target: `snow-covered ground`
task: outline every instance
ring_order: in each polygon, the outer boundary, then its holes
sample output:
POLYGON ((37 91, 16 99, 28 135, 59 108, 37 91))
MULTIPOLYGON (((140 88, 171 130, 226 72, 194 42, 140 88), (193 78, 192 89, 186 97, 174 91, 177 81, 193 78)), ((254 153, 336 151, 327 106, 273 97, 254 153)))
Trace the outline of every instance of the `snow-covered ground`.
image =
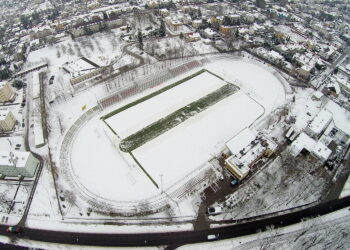
POLYGON ((157 188, 149 181, 146 175, 138 168, 136 164, 129 165, 125 159, 128 155, 119 152, 109 135, 106 134, 108 128, 104 126, 103 122, 96 116, 83 127, 76 136, 76 139, 73 145, 71 153, 71 158, 72 168, 78 181, 87 189, 96 195, 101 196, 101 198, 122 201, 131 201, 149 197, 158 192, 157 188))
MULTIPOLYGON (((206 66, 208 70, 241 87, 241 91, 223 100, 142 146, 133 152, 136 158, 157 183, 165 189, 178 181, 183 179, 193 171, 205 165, 206 161, 223 148, 224 143, 244 128, 249 126, 261 116, 265 116, 285 101, 285 90, 279 79, 276 78, 268 67, 248 61, 232 60, 225 59, 216 61, 206 66)), ((118 145, 111 135, 109 129, 100 121, 99 117, 95 117, 84 126, 76 136, 71 153, 72 168, 79 183, 90 192, 104 199, 124 201, 134 201, 160 194, 161 190, 156 188, 152 183, 127 154, 121 152, 117 149, 118 145), (128 192, 121 192, 117 190, 128 190, 128 192)), ((109 119, 109 123, 116 127, 116 131, 124 136, 140 129, 150 123, 202 96, 223 84, 219 79, 206 72, 204 79, 200 77, 188 83, 184 83, 149 100, 109 119), (177 101, 179 94, 184 95, 184 103, 177 101), (196 86, 202 80, 201 87, 196 86), (113 118, 118 120, 110 122, 113 118)))
POLYGON ((245 128, 250 126, 256 119, 264 113, 263 108, 253 100, 242 92, 240 91, 223 100, 204 111, 189 119, 151 141, 136 149, 133 153, 140 163, 153 178, 159 180, 161 174, 163 177, 163 187, 166 188, 181 179, 189 173, 205 164, 208 160, 221 151, 225 142, 245 128))
POLYGON ((29 53, 27 60, 27 66, 39 61, 44 62, 48 62, 51 72, 58 72, 63 63, 76 60, 83 56, 102 66, 108 64, 115 57, 121 55, 121 47, 123 43, 120 43, 119 38, 121 34, 120 29, 114 29, 109 32, 101 32, 88 36, 81 37, 74 40, 69 37, 62 38, 62 41, 56 44, 45 47, 29 53))
POLYGON ((206 242, 182 246, 178 249, 184 250, 189 249, 214 249, 238 249, 242 250, 251 249, 317 249, 346 249, 350 242, 350 229, 350 217, 348 208, 345 208, 320 217, 306 219, 302 222, 289 226, 281 228, 276 228, 273 226, 266 228, 266 232, 261 232, 251 235, 229 239, 210 242, 206 242))
POLYGON ((130 135, 153 123, 175 111, 189 104, 214 91, 224 85, 226 85, 224 81, 208 72, 205 72, 181 84, 150 99, 113 116, 106 120, 106 121, 111 127, 121 138, 125 138, 130 135))
POLYGON ((275 71, 270 67, 261 63, 248 60, 236 60, 222 59, 206 66, 208 70, 223 77, 227 81, 232 82, 240 87, 246 94, 254 99, 265 108, 265 115, 268 115, 272 111, 284 103, 286 99, 286 91, 280 80, 274 75, 275 71))

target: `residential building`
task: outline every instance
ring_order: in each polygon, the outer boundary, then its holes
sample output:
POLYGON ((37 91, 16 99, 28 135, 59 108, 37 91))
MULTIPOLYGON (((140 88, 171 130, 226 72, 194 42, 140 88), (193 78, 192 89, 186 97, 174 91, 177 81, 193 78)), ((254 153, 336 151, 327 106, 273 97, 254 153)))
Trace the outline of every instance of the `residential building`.
POLYGON ((0 110, 0 132, 6 132, 11 131, 14 127, 16 123, 16 120, 11 111, 6 109, 4 110, 0 110))
POLYGON ((179 19, 175 17, 171 17, 169 16, 165 18, 165 22, 167 25, 167 27, 171 30, 169 31, 175 32, 179 32, 183 31, 183 24, 182 22, 178 20, 179 19))
POLYGON ((32 178, 34 175, 36 170, 39 165, 39 161, 29 152, 13 151, 15 152, 0 151, 0 177, 25 177, 32 178))
POLYGON ((201 38, 199 33, 186 33, 184 36, 185 40, 188 42, 194 42, 200 40, 201 38))
POLYGON ((312 138, 317 139, 321 136, 331 122, 332 120, 332 113, 324 109, 322 110, 321 110, 306 128, 306 133, 312 137, 312 138))
POLYGON ((9 101, 13 101, 15 97, 15 93, 12 88, 8 82, 0 82, 0 103, 8 102, 9 101))
POLYGON ((232 34, 234 28, 235 27, 231 26, 220 25, 219 30, 220 34, 223 34, 221 35, 226 36, 232 34))
POLYGON ((323 143, 312 138, 308 135, 306 133, 302 132, 291 145, 291 154, 295 157, 301 153, 309 153, 322 162, 325 162, 329 158, 332 153, 332 151, 326 146, 323 143))

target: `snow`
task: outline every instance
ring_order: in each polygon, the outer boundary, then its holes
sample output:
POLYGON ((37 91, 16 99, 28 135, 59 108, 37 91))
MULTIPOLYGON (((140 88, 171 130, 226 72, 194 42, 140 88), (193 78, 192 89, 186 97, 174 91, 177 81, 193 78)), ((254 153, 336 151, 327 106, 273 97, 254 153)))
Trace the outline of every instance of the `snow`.
POLYGON ((314 100, 312 97, 314 93, 314 90, 310 89, 296 89, 295 95, 295 103, 292 104, 290 111, 290 115, 296 119, 295 124, 292 126, 297 130, 295 131, 301 132, 316 115, 320 111, 322 102, 320 101, 314 100))
POLYGON ((260 249, 263 247, 269 249, 303 249, 307 248, 316 249, 337 248, 341 249, 348 245, 349 237, 343 236, 348 234, 345 229, 349 228, 350 222, 348 207, 319 217, 306 219, 302 222, 281 228, 272 226, 266 229, 265 232, 258 232, 255 234, 223 240, 185 245, 177 248, 181 250, 192 249, 190 250, 201 249, 260 249))
POLYGON ((340 129, 348 135, 350 135, 350 128, 349 124, 350 120, 350 112, 340 106, 336 103, 330 100, 329 100, 326 105, 325 108, 326 109, 332 113, 334 122, 336 127, 340 129))
POLYGON ((350 176, 349 176, 346 181, 342 191, 340 194, 339 198, 342 198, 350 195, 350 176))
POLYGON ((40 147, 44 145, 45 143, 45 141, 43 133, 43 129, 41 123, 41 117, 42 116, 38 115, 34 117, 34 137, 35 145, 36 147, 40 147))
MULTIPOLYGON (((204 67, 208 70, 241 87, 240 91, 214 105, 137 149, 132 153, 161 188, 161 173, 164 190, 180 180, 184 181, 188 176, 207 165, 207 160, 222 149, 227 141, 240 131, 268 115, 271 111, 285 102, 285 88, 278 78, 274 76, 274 69, 250 60, 220 58, 204 67)), ((75 137, 71 152, 71 159, 72 171, 75 183, 83 190, 84 194, 90 197, 97 197, 111 201, 135 201, 160 195, 161 190, 156 188, 131 158, 128 154, 119 152, 118 138, 114 138, 110 130, 99 120, 100 114, 84 125, 75 137), (128 190, 126 193, 115 190, 128 190)), ((186 104, 183 100, 179 102, 176 97, 167 98, 163 97, 169 90, 160 95, 130 109, 115 116, 121 124, 115 124, 117 132, 124 131, 124 136, 137 130, 186 104), (163 111, 162 115, 156 114, 163 111)), ((184 83, 174 88, 175 93, 182 94, 189 103, 208 92, 219 87, 224 82, 209 74, 202 74, 205 78, 196 78, 193 83, 184 83), (191 96, 185 91, 192 92, 191 96), (201 83, 200 87, 195 83, 201 83)), ((65 113, 64 124, 71 124, 72 120, 76 119, 79 110, 84 100, 94 106, 95 102, 92 91, 88 91, 57 106, 61 113, 65 113), (70 107, 76 107, 75 111, 70 107)), ((110 111, 151 92, 145 92, 106 110, 110 111)))
POLYGON ((242 92, 240 91, 214 105, 206 110, 187 120, 176 127, 151 141, 136 149, 133 153, 139 162, 154 179, 160 180, 160 175, 163 175, 163 186, 166 188, 196 169, 199 168, 215 154, 219 153, 226 141, 244 128, 249 126, 260 116, 264 113, 263 108, 242 92))
POLYGON ((332 119, 332 115, 329 111, 325 110, 321 110, 313 120, 308 126, 308 128, 313 134, 318 135, 328 126, 332 119))
POLYGON ((79 183, 89 191, 105 199, 121 201, 129 201, 136 200, 151 196, 158 193, 158 189, 153 185, 138 167, 136 163, 129 166, 124 157, 128 156, 122 153, 118 153, 118 149, 114 145, 104 130, 103 122, 96 116, 83 127, 78 133, 71 150, 71 157, 72 169, 79 183), (122 190, 128 190, 124 193, 122 190))
POLYGON ((207 72, 205 72, 187 81, 150 99, 113 116, 106 121, 121 138, 124 138, 134 133, 183 107, 218 89, 226 83, 221 79, 207 72))
POLYGON ((73 61, 77 60, 83 56, 100 65, 105 65, 111 62, 113 59, 121 54, 121 49, 122 43, 118 42, 118 37, 122 32, 118 29, 113 29, 109 32, 100 32, 87 37, 80 37, 73 40, 69 37, 65 37, 58 43, 54 45, 50 45, 35 51, 30 52, 27 59, 26 67, 29 67, 39 61, 48 63, 51 72, 58 74, 62 65, 68 61, 73 61))
POLYGON ((286 92, 283 85, 279 79, 274 74, 277 72, 272 68, 264 65, 264 64, 250 60, 224 59, 223 60, 219 60, 205 67, 210 71, 223 77, 224 79, 237 85, 249 96, 253 98, 263 106, 265 110, 265 115, 268 115, 273 110, 284 103, 286 98, 286 92))
POLYGON ((241 131, 240 131, 236 136, 226 143, 226 145, 230 150, 232 154, 238 154, 240 150, 241 150, 253 141, 256 137, 256 133, 249 129, 245 129, 241 131))

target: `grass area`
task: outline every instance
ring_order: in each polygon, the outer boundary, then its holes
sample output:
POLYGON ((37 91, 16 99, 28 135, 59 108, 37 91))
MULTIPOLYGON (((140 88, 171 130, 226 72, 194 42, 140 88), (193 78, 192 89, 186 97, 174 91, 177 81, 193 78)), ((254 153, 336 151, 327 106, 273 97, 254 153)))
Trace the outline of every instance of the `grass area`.
POLYGON ((236 92, 238 88, 232 84, 226 84, 217 90, 199 99, 155 122, 122 140, 120 144, 120 149, 124 152, 130 152, 162 134, 169 130, 193 116, 203 111, 225 98, 231 95, 236 92))
MULTIPOLYGON (((183 83, 205 72, 208 72, 214 75, 214 74, 204 69, 201 70, 193 74, 174 83, 163 88, 148 95, 137 100, 126 105, 107 114, 101 117, 100 119, 105 120, 127 109, 154 97, 183 83)), ((218 77, 223 80, 221 77, 217 76, 218 77)))

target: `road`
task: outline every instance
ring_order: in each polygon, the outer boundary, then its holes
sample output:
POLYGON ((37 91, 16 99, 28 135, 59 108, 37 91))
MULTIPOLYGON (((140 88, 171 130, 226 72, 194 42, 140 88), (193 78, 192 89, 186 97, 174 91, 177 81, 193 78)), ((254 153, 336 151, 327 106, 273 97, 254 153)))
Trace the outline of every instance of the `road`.
MULTIPOLYGON (((25 141, 24 139, 25 150, 32 153, 35 158, 39 160, 39 164, 33 185, 32 186, 23 215, 21 219, 17 225, 21 227, 23 227, 25 224, 26 219, 28 215, 29 211, 34 195, 37 186, 42 170, 44 162, 42 157, 39 155, 35 153, 30 150, 29 139, 29 117, 31 102, 31 90, 30 86, 27 86, 26 110, 25 129, 25 141)), ((40 77, 41 84, 43 84, 42 81, 42 77, 40 77)))
POLYGON ((348 54, 348 48, 345 48, 343 53, 329 66, 320 74, 311 81, 311 85, 316 86, 318 89, 321 85, 322 87, 322 84, 327 78, 334 70, 338 65, 348 54))
MULTIPOLYGON (((219 239, 227 239, 256 233, 258 229, 265 231, 267 226, 274 225, 277 227, 290 225, 299 222, 306 217, 322 215, 350 206, 350 196, 342 199, 332 201, 291 213, 270 218, 260 219, 255 218, 251 221, 224 227, 204 230, 158 233, 124 234, 88 233, 82 233, 42 230, 38 229, 23 228, 23 233, 15 236, 20 238, 44 242, 59 243, 82 245, 101 246, 149 246, 172 245, 178 245, 202 242, 206 241, 207 234, 219 234, 219 239)), ((10 236, 12 234, 5 232, 6 226, 0 226, 0 234, 10 236)))

